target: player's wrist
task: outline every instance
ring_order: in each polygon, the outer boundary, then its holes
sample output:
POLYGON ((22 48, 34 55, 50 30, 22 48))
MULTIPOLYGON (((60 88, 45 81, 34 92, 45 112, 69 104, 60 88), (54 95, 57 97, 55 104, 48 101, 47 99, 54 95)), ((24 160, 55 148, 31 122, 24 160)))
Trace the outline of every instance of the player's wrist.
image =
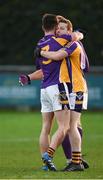
POLYGON ((23 85, 31 84, 31 81, 29 75, 21 74, 19 77, 19 81, 20 85, 25 86, 23 85))
POLYGON ((31 84, 31 80, 29 75, 26 75, 28 80, 28 84, 31 84))
POLYGON ((84 37, 83 33, 79 32, 78 31, 79 40, 82 40, 84 37))

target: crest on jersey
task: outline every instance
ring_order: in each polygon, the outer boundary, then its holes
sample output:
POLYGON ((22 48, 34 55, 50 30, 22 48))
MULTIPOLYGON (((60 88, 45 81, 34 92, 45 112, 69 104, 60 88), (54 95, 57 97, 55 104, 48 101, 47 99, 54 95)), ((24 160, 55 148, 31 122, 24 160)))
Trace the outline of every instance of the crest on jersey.
POLYGON ((83 92, 78 92, 76 93, 76 97, 78 100, 82 100, 83 98, 83 92))

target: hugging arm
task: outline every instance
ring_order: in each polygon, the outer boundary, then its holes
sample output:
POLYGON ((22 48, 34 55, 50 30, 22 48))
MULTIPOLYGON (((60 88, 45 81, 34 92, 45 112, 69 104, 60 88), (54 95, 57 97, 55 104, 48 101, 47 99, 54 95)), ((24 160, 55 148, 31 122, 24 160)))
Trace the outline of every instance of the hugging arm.
POLYGON ((54 60, 61 60, 69 55, 67 53, 63 48, 61 50, 55 51, 42 51, 41 49, 41 56, 45 57, 46 58, 54 60))

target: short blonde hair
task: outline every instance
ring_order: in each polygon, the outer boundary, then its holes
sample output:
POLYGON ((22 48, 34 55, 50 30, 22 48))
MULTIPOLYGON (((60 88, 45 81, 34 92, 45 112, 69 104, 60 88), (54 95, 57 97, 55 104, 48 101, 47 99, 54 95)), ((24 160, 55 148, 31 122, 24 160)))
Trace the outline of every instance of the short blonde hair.
POLYGON ((60 20, 59 23, 62 22, 62 23, 66 23, 67 24, 67 28, 68 30, 73 29, 73 26, 70 20, 60 20))
POLYGON ((57 19, 58 23, 62 22, 67 24, 67 26, 68 30, 73 29, 73 26, 70 20, 65 18, 65 17, 58 15, 57 14, 57 19))

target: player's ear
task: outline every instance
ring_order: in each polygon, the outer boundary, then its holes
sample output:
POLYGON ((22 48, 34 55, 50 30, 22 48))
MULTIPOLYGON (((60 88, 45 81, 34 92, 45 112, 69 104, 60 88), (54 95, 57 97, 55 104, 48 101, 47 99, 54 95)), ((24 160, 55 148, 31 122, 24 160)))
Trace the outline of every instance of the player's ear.
POLYGON ((44 32, 44 28, 42 24, 42 29, 44 32))

